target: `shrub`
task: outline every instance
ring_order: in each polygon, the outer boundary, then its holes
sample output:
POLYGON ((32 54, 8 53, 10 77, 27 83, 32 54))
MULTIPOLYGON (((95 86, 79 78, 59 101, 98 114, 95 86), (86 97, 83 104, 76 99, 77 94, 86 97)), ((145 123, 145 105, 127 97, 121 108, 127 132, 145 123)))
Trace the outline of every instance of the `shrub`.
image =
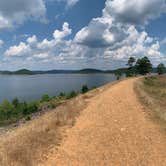
POLYGON ((28 103, 27 106, 27 113, 30 114, 38 111, 39 103, 35 101, 28 103))
POLYGON ((67 96, 67 99, 69 99, 77 96, 77 93, 75 91, 71 91, 67 96))
POLYGON ((87 85, 83 85, 82 88, 81 92, 84 94, 84 93, 88 92, 89 89, 87 85))
POLYGON ((18 98, 14 98, 16 99, 13 99, 12 103, 15 108, 17 108, 19 106, 19 102, 18 98))
POLYGON ((160 75, 164 74, 166 72, 166 68, 164 64, 162 63, 160 63, 157 67, 157 73, 160 75))
POLYGON ((59 97, 65 97, 67 95, 63 92, 60 92, 59 97))
POLYGON ((46 94, 42 96, 41 101, 42 102, 46 102, 50 101, 50 98, 48 94, 46 94))
POLYGON ((6 118, 4 119, 9 119, 11 116, 12 112, 14 109, 12 104, 9 104, 11 103, 7 100, 4 100, 3 103, 2 103, 0 108, 1 112, 0 113, 1 113, 1 117, 6 118))

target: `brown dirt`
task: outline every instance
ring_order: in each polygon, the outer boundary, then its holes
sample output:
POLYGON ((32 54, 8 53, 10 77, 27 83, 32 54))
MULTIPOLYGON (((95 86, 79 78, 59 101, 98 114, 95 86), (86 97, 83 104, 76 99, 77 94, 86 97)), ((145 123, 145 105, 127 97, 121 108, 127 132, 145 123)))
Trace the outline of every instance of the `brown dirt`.
POLYGON ((137 79, 129 79, 112 86, 103 92, 91 99, 87 108, 85 108, 77 119, 76 124, 71 128, 67 130, 67 137, 63 141, 58 149, 48 156, 48 160, 42 165, 46 166, 108 166, 166 166, 166 136, 160 131, 160 127, 158 126, 150 120, 144 108, 138 100, 134 90, 134 84, 137 79))

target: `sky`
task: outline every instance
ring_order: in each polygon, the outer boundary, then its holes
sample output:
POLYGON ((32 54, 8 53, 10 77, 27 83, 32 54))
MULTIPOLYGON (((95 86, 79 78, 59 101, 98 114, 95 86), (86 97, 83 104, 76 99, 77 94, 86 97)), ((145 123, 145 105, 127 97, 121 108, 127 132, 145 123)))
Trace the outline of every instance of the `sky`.
POLYGON ((96 68, 99 69, 114 69, 126 66, 126 63, 129 57, 133 56, 137 59, 146 56, 151 60, 154 66, 160 63, 166 64, 166 0, 27 0, 0 0, 0 70, 16 70, 24 68, 32 70, 68 69, 96 68))

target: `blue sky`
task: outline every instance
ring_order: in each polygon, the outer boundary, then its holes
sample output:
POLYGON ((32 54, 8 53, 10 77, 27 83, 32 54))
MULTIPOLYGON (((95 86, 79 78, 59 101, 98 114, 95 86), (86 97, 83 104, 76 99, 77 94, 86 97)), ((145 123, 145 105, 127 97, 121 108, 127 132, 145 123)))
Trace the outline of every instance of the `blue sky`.
POLYGON ((9 0, 0 0, 0 7, 0 70, 16 70, 22 68, 26 68, 35 70, 62 69, 98 68, 101 69, 112 69, 125 66, 127 59, 131 56, 138 58, 144 56, 148 56, 155 66, 161 62, 166 64, 166 13, 166 4, 165 0, 138 0, 55 0, 13 0, 12 2, 9 0))

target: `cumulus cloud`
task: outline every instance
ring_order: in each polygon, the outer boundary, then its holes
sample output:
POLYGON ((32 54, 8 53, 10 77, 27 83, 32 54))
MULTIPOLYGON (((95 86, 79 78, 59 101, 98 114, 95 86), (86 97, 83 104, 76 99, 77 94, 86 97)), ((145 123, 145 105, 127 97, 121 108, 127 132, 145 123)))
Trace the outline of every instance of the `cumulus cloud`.
POLYGON ((157 17, 166 11, 166 5, 164 0, 151 0, 153 1, 146 0, 142 0, 138 1, 134 0, 107 0, 105 6, 103 10, 103 14, 101 17, 92 19, 88 26, 81 29, 76 35, 74 41, 79 44, 86 46, 92 50, 100 50, 100 55, 107 59, 114 61, 119 60, 126 60, 128 57, 133 56, 137 57, 144 56, 148 56, 151 58, 157 57, 160 58, 164 56, 160 51, 160 46, 158 41, 148 35, 148 33, 144 31, 138 31, 136 27, 140 25, 145 27, 149 20, 157 17))
POLYGON ((28 38, 27 40, 27 44, 28 42, 31 46, 32 45, 37 43, 37 39, 36 35, 32 35, 34 36, 28 38))
MULTIPOLYGON (((20 59, 23 59, 21 60, 28 63, 26 64, 33 63, 45 63, 49 64, 54 62, 55 64, 55 61, 58 62, 60 61, 61 63, 65 61, 65 57, 67 60, 69 53, 67 52, 71 49, 72 50, 74 50, 73 44, 71 40, 65 40, 64 38, 71 34, 72 30, 69 28, 69 24, 66 22, 65 22, 62 27, 62 30, 60 30, 56 29, 52 35, 52 39, 50 40, 49 40, 46 38, 41 41, 38 40, 37 36, 33 35, 33 36, 27 38, 25 42, 21 42, 17 45, 12 46, 7 49, 4 54, 5 56, 4 60, 7 62, 16 61, 17 58, 20 63, 20 59)), ((75 48, 75 53, 76 53, 76 49, 75 48)), ((78 46, 74 47, 76 48, 78 46)))
POLYGON ((0 3, 0 29, 6 28, 10 28, 14 26, 15 25, 23 24, 26 19, 31 19, 38 20, 45 22, 46 20, 46 9, 45 2, 42 0, 11 0, 7 0, 3 1, 1 0, 0 3))
POLYGON ((113 17, 118 21, 122 22, 136 25, 141 24, 141 25, 146 23, 150 20, 155 18, 166 12, 166 4, 165 0, 138 0, 107 0, 105 9, 103 10, 104 16, 109 16, 113 17))
POLYGON ((20 43, 19 45, 11 46, 7 51, 6 49, 5 55, 8 56, 22 56, 27 55, 30 51, 30 46, 25 43, 21 42, 20 43))
POLYGON ((159 0, 141 0, 136 2, 135 0, 106 0, 106 4, 101 17, 93 18, 88 25, 77 32, 73 40, 67 38, 72 32, 72 30, 67 22, 64 23, 61 30, 57 29, 52 33, 52 39, 48 39, 46 38, 41 41, 40 42, 35 35, 27 38, 26 42, 21 42, 19 45, 10 47, 5 53, 6 56, 12 58, 10 57, 24 58, 24 62, 26 61, 30 64, 36 63, 35 64, 41 63, 45 64, 42 66, 55 66, 66 65, 65 68, 70 67, 70 68, 74 66, 78 68, 89 67, 112 68, 121 67, 125 65, 128 58, 132 56, 139 58, 143 56, 147 56, 151 59, 154 64, 162 60, 162 62, 166 62, 164 56, 160 51, 161 43, 164 43, 164 40, 160 42, 156 39, 150 36, 146 31, 139 28, 138 31, 138 25, 146 26, 146 24, 149 20, 157 17, 165 11, 165 1, 159 0), (135 2, 136 6, 133 6, 133 2, 135 2), (128 12, 131 10, 130 15, 128 12), (157 8, 153 8, 154 5, 157 8), (139 7, 136 9, 134 8, 139 7))
POLYGON ((49 57, 49 53, 40 53, 38 54, 34 54, 33 57, 39 59, 45 59, 49 57))
MULTIPOLYGON (((12 28, 19 25, 23 24, 25 21, 30 19, 32 20, 39 21, 43 23, 47 23, 48 21, 46 17, 47 8, 46 7, 46 2, 48 2, 48 0, 0 0, 0 29, 12 28)), ((69 8, 75 5, 79 0, 53 0, 59 2, 65 2, 69 8)))
POLYGON ((55 39, 56 40, 60 40, 64 38, 72 33, 72 31, 69 27, 69 24, 66 22, 63 24, 62 31, 56 30, 54 31, 53 35, 55 39))

